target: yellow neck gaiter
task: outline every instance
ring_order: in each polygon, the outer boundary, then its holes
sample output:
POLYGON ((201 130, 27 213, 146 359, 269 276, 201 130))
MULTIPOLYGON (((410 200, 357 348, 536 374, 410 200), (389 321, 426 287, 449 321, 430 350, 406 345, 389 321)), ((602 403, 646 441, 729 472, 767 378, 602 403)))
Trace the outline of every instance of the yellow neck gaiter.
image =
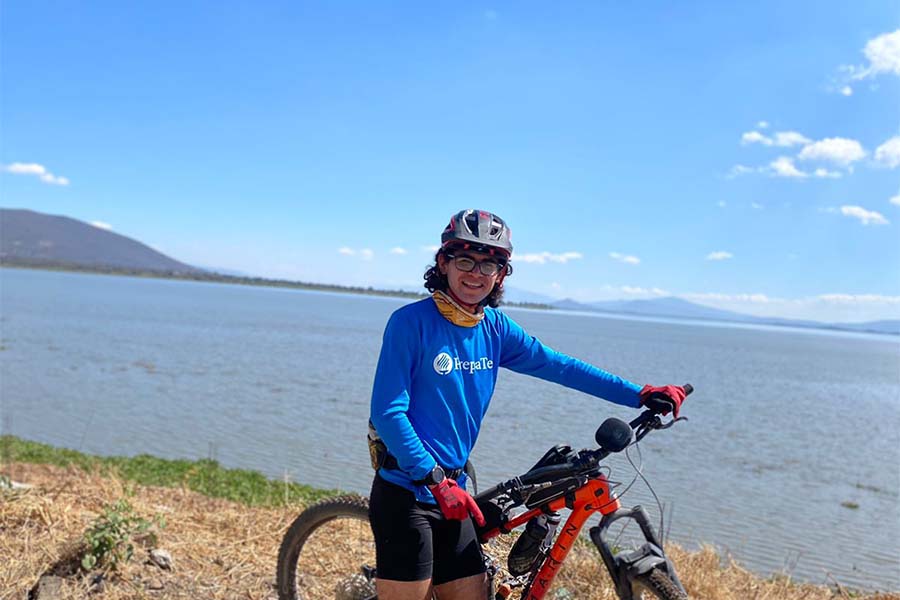
POLYGON ((464 309, 451 297, 447 294, 441 291, 436 291, 431 295, 438 310, 442 316, 455 325, 466 327, 473 327, 479 324, 483 320, 484 312, 473 314, 464 309))

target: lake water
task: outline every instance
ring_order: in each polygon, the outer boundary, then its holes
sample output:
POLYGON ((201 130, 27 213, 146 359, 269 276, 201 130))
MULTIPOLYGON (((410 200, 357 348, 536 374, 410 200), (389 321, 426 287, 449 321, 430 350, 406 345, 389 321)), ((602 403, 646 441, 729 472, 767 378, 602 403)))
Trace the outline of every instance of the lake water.
MULTIPOLYGON (((89 453, 125 455, 147 453, 170 458, 216 457, 224 466, 249 468, 308 484, 366 492, 372 479, 364 440, 371 382, 386 319, 407 300, 213 284, 0 268, 0 415, 4 432, 89 453)), ((645 476, 673 510, 669 537, 690 547, 708 541, 763 575, 787 568, 794 577, 822 584, 834 577, 847 586, 900 590, 900 339, 869 335, 625 319, 509 308, 512 317, 547 344, 640 383, 692 383, 696 389, 682 411, 690 420, 642 442, 645 476)), ((545 382, 503 371, 474 456, 483 487, 523 472, 552 444, 592 447, 594 429, 607 416, 632 417, 636 412, 545 382)), ((613 457, 613 479, 631 481, 631 468, 623 457, 613 457)), ((646 489, 637 486, 625 496, 625 504, 654 504, 646 489)))

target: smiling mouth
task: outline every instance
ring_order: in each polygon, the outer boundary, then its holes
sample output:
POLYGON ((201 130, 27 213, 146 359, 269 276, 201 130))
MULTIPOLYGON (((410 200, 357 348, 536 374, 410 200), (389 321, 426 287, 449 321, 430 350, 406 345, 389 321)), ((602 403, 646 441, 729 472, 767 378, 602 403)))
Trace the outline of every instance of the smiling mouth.
POLYGON ((477 284, 473 283, 461 282, 464 287, 471 289, 482 289, 484 286, 484 284, 478 283, 477 284))

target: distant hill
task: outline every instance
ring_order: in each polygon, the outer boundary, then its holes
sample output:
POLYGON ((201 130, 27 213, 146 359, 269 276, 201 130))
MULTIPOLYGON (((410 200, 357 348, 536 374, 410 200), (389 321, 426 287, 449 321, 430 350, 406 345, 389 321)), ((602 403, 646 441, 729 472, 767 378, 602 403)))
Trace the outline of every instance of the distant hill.
POLYGON ((72 218, 45 214, 29 210, 15 209, 0 209, 0 263, 12 265, 35 266, 74 266, 88 268, 160 272, 178 274, 201 273, 201 270, 177 261, 135 240, 72 218))
POLYGON ((590 305, 593 309, 614 312, 621 312, 640 315, 663 316, 726 320, 752 320, 754 317, 730 311, 713 308, 697 304, 675 297, 666 297, 655 299, 592 302, 590 305))
POLYGON ((555 302, 555 299, 549 296, 505 285, 503 298, 504 302, 515 303, 525 303, 551 305, 555 302))
POLYGON ((705 306, 674 297, 664 297, 655 299, 610 301, 583 303, 568 299, 551 302, 552 307, 565 310, 586 311, 642 316, 708 320, 763 325, 833 329, 851 331, 896 334, 900 334, 900 320, 886 320, 858 323, 825 323, 816 321, 770 317, 759 317, 705 306))
MULTIPOLYGON (((222 269, 203 270, 174 260, 133 239, 68 217, 50 215, 22 209, 0 209, 0 265, 42 267, 139 274, 251 285, 262 285, 382 295, 418 297, 424 292, 419 288, 412 290, 386 290, 267 279, 242 275, 222 269)), ((547 296, 515 288, 508 288, 504 299, 509 302, 541 304, 562 310, 590 311, 614 314, 706 320, 725 322, 819 328, 900 335, 900 320, 886 320, 863 323, 823 323, 814 321, 752 316, 705 306, 674 297, 640 300, 626 300, 583 303, 569 299, 555 300, 547 296)))

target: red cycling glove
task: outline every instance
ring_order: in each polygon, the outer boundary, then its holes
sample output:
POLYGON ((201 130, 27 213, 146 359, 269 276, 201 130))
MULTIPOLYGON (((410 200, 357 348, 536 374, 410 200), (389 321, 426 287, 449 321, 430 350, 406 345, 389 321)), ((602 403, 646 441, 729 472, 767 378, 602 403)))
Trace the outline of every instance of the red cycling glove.
POLYGON ((645 385, 640 392, 640 404, 652 410, 659 412, 664 415, 668 414, 670 409, 674 409, 674 418, 678 417, 681 405, 686 396, 684 387, 671 385, 656 387, 645 385))
POLYGON ((441 483, 429 487, 445 518, 452 520, 465 520, 471 514, 478 526, 485 526, 484 516, 473 498, 464 489, 459 487, 456 481, 452 479, 444 479, 441 483))

